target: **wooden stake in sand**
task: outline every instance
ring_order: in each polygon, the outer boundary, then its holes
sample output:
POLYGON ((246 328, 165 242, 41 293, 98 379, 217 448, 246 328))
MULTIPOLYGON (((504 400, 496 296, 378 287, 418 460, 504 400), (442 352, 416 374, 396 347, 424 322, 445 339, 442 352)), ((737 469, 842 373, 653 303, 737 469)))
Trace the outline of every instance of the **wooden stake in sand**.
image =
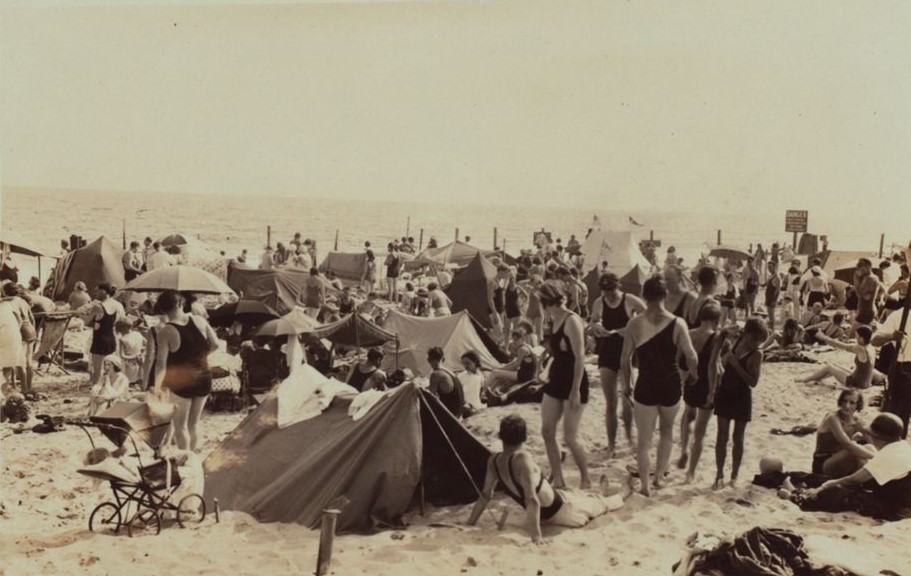
POLYGON ((423 250, 424 228, 421 228, 420 231, 419 247, 419 251, 423 250))
POLYGON ((496 250, 498 249, 498 231, 497 227, 494 227, 493 232, 493 249, 496 250))
POLYGON ((338 251, 339 234, 339 230, 337 228, 335 232, 334 247, 334 251, 338 251))
POLYGON ((267 246, 271 246, 271 226, 267 226, 267 246))
POLYGON ((316 572, 316 576, 323 576, 329 574, 334 539, 337 520, 340 510, 336 509, 324 509, 323 511, 316 572))
POLYGON ((458 241, 460 236, 459 232, 459 228, 455 228, 455 241, 458 241))

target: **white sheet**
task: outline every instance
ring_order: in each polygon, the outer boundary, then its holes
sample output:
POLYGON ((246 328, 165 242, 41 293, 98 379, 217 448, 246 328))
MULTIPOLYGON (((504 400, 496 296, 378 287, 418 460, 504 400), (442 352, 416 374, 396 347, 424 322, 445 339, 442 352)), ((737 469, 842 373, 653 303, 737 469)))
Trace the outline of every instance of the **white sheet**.
POLYGON ((359 392, 354 388, 334 379, 327 378, 310 365, 301 365, 277 387, 276 393, 278 402, 277 415, 278 428, 284 428, 320 415, 331 403, 334 396, 347 395, 355 395, 359 392))

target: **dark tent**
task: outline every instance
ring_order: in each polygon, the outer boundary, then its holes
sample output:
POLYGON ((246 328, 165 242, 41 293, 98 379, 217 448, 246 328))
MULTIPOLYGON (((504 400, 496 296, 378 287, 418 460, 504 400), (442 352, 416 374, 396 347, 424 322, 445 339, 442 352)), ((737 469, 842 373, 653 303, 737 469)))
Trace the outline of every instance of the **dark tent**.
POLYGON ((337 277, 343 281, 350 283, 359 283, 363 276, 366 266, 366 252, 355 253, 329 252, 319 267, 319 270, 324 273, 331 271, 335 273, 337 277))
POLYGON ((122 259, 124 250, 103 236, 82 248, 70 252, 58 261, 54 274, 53 300, 67 300, 76 283, 82 281, 91 290, 101 282, 108 282, 118 288, 123 288, 126 284, 122 259))
POLYGON ((808 233, 803 233, 800 238, 798 245, 797 254, 800 255, 811 255, 817 253, 819 249, 819 240, 817 235, 808 233))
POLYGON ((473 326, 477 332, 479 337, 485 346, 485 347, 496 360, 502 363, 507 363, 512 359, 509 354, 505 351, 501 347, 484 327, 480 323, 479 321, 469 314, 470 319, 473 326))
MULTIPOLYGON (((289 312, 297 305, 303 303, 305 285, 310 273, 302 270, 292 269, 258 270, 244 269, 231 266, 228 270, 227 283, 231 288, 245 299, 260 301, 279 314, 283 315, 289 312)), ((323 279, 327 289, 327 295, 337 292, 324 277, 323 279)))
POLYGON ((487 329, 491 328, 489 296, 490 285, 496 279, 497 271, 493 264, 481 253, 477 253, 465 268, 456 273, 451 284, 447 290, 448 295, 453 302, 452 309, 453 313, 467 310, 474 319, 487 329))
MULTIPOLYGON (((641 297, 642 287, 645 281, 649 277, 647 272, 642 269, 639 264, 635 264, 630 271, 620 277, 620 288, 624 292, 641 297)), ((589 306, 593 305, 595 301, 601 294, 599 283, 601 274, 597 268, 590 271, 583 279, 589 291, 589 306)))
POLYGON ((355 421, 347 414, 352 397, 336 397, 328 409, 319 416, 281 429, 277 428, 277 395, 273 392, 206 458, 205 500, 217 498, 223 509, 247 512, 262 522, 295 522, 313 528, 318 527, 322 509, 340 499, 347 500, 338 519, 339 532, 366 532, 384 525, 400 525, 423 483, 425 499, 437 505, 466 504, 475 500, 484 478, 489 452, 434 397, 414 385, 406 384, 381 400, 362 419, 355 421))
POLYGON ((337 345, 352 347, 372 347, 381 346, 387 342, 396 340, 396 335, 385 330, 361 314, 351 314, 335 322, 324 325, 309 334, 314 337, 326 339, 337 345))
POLYGON ((489 258, 498 257, 502 257, 502 253, 494 250, 483 250, 467 243, 458 240, 444 246, 437 248, 428 248, 421 252, 415 259, 416 262, 423 263, 448 264, 463 267, 469 265, 476 256, 476 255, 481 254, 489 258))

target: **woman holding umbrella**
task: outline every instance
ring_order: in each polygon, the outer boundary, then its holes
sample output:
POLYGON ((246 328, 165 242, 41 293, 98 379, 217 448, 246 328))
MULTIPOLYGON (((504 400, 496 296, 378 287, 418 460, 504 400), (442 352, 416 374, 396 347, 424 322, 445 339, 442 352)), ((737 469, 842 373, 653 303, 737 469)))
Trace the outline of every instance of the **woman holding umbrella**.
POLYGON ((196 450, 198 445, 197 426, 208 396, 211 391, 212 379, 208 364, 208 355, 218 347, 218 340, 213 329, 204 318, 184 312, 180 296, 176 291, 168 290, 160 295, 157 302, 157 311, 166 317, 166 322, 160 329, 157 335, 158 346, 154 371, 154 392, 159 395, 166 389, 173 393, 173 399, 176 409, 173 421, 175 438, 178 448, 184 450, 196 450))

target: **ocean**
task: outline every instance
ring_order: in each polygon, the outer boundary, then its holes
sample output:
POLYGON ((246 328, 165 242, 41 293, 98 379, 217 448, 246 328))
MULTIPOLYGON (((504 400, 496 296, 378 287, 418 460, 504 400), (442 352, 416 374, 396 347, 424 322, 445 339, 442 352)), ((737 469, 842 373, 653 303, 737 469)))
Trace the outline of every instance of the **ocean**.
MULTIPOLYGON (((493 248, 495 227, 499 246, 514 254, 532 244, 533 233, 544 228, 566 243, 572 233, 581 240, 597 215, 604 229, 633 229, 642 240, 652 234, 663 243, 659 255, 671 244, 690 264, 717 242, 717 231, 721 229, 722 243, 746 249, 752 243, 791 242, 791 234, 784 232, 784 211, 737 213, 707 209, 696 212, 628 211, 615 207, 577 208, 488 204, 477 205, 367 200, 312 199, 289 197, 150 194, 22 188, 4 188, 0 202, 0 229, 12 232, 50 254, 58 253, 60 240, 77 233, 90 242, 102 234, 119 243, 125 226, 127 241, 178 233, 194 236, 216 251, 224 250, 229 258, 245 247, 255 259, 267 241, 267 227, 271 227, 272 243, 289 241, 295 232, 317 241, 320 256, 333 249, 337 232, 339 251, 359 251, 367 239, 381 251, 390 239, 409 235, 427 242, 433 235, 441 246, 453 240, 457 228, 461 237, 482 248, 493 248), (643 226, 629 223, 631 218, 643 226)), ((859 222, 855 219, 848 230, 830 233, 830 247, 834 249, 878 251, 881 222, 859 222)), ((886 248, 908 241, 894 232, 886 238, 886 248)))

